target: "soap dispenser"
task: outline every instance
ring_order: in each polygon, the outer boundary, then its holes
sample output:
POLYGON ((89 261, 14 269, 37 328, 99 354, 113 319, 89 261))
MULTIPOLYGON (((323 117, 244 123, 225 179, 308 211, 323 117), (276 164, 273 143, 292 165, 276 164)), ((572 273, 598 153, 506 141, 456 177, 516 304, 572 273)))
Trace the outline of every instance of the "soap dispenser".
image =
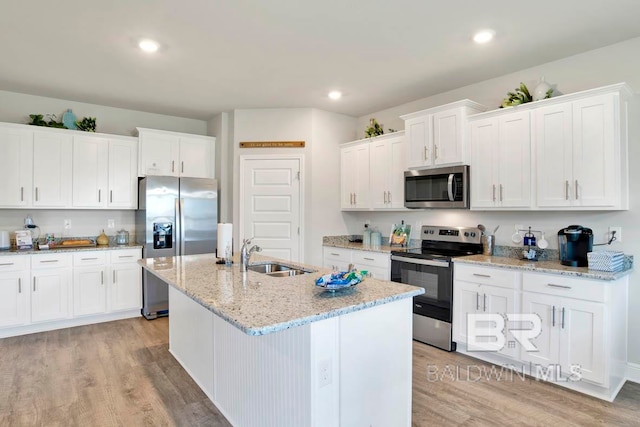
POLYGON ((363 246, 370 246, 371 244, 371 231, 369 228, 369 224, 365 224, 363 234, 363 246))

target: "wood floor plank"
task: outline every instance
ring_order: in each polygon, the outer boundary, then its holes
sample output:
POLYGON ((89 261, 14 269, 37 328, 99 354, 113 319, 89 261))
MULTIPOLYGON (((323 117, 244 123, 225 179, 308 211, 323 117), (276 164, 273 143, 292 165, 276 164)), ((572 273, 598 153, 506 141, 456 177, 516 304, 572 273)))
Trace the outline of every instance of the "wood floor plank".
MULTIPOLYGON (((0 426, 231 426, 228 422, 171 355, 168 351, 168 318, 149 321, 137 318, 4 339, 0 339, 0 426)), ((444 376, 435 380, 429 374, 430 367, 459 367, 463 370, 468 366, 491 369, 490 365, 458 353, 449 353, 414 341, 413 346, 413 368, 412 427, 461 426, 640 426, 640 384, 627 383, 613 404, 528 377, 523 382, 518 376, 497 378, 467 379, 462 375, 444 376)))

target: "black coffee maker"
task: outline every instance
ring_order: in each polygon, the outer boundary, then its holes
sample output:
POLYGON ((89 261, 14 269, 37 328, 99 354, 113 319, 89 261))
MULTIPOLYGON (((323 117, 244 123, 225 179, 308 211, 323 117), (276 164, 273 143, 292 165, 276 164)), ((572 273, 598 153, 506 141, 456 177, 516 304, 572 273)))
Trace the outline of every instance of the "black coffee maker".
POLYGON ((591 229, 577 225, 571 225, 558 231, 558 235, 560 258, 561 264, 569 266, 580 267, 588 266, 587 253, 593 251, 593 233, 591 229))

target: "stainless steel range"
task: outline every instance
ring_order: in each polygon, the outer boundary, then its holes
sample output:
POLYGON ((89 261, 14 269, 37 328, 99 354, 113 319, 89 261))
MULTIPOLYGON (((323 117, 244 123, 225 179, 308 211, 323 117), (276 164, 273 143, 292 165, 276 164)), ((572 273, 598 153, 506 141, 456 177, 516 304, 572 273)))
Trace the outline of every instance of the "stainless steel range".
POLYGON ((431 226, 423 226, 421 230, 421 249, 391 251, 391 280, 424 288, 425 294, 414 297, 413 322, 413 339, 450 351, 455 351, 456 343, 452 341, 453 266, 452 258, 460 256, 482 253, 481 231, 477 228, 431 226))

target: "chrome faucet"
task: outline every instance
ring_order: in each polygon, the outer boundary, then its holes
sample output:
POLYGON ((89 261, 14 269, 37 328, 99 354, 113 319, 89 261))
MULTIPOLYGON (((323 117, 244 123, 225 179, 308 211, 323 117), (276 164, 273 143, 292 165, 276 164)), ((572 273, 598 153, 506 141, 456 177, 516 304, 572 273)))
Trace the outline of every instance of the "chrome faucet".
POLYGON ((241 271, 246 272, 249 264, 250 258, 253 252, 261 252, 262 248, 257 245, 255 245, 250 248, 248 246, 254 238, 243 239, 243 244, 241 250, 241 271))

